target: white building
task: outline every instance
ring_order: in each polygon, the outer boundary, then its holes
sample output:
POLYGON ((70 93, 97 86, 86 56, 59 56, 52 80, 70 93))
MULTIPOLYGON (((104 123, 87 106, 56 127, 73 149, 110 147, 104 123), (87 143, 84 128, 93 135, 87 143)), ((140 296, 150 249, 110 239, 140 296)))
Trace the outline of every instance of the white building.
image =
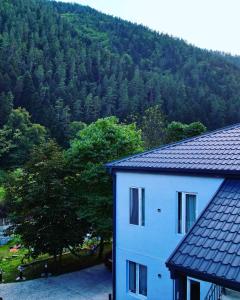
MULTIPOLYGON (((107 164, 114 178, 114 233, 113 256, 113 294, 114 300, 129 300, 138 299, 161 300, 176 300, 175 285, 170 277, 170 273, 166 266, 167 259, 195 222, 199 215, 214 196, 227 177, 232 176, 240 176, 240 124, 177 143, 169 145, 107 164)), ((188 278, 187 287, 187 300, 205 299, 212 282, 201 281, 200 285, 195 283, 199 281, 188 278)))

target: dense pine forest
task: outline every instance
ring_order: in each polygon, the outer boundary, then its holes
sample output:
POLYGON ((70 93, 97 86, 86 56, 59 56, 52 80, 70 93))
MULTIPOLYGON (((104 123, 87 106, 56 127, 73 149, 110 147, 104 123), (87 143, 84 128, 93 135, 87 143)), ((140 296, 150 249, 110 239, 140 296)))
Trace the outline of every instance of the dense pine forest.
POLYGON ((100 13, 88 7, 43 0, 0 0, 0 117, 0 127, 6 123, 12 107, 16 108, 21 107, 27 109, 33 123, 38 123, 46 127, 51 135, 63 145, 70 133, 72 121, 92 122, 101 117, 116 115, 122 120, 130 120, 135 115, 142 115, 148 107, 159 105, 169 122, 174 120, 189 123, 195 121, 201 121, 210 129, 240 121, 240 75, 239 58, 199 49, 186 43, 182 40, 152 31, 147 28, 100 13))

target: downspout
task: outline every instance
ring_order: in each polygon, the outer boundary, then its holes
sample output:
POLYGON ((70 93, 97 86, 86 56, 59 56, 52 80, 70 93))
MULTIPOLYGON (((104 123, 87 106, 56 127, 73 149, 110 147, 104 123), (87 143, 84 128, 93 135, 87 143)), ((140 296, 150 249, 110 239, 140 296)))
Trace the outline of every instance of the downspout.
POLYGON ((112 259, 112 274, 113 296, 113 300, 116 300, 116 173, 114 172, 112 173, 113 183, 113 240, 112 259))

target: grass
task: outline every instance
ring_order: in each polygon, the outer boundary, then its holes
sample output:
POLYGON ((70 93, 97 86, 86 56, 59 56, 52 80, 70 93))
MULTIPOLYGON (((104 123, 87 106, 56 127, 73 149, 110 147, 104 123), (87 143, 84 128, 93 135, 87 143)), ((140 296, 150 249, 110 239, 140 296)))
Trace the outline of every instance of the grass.
POLYGON ((4 272, 3 276, 6 283, 7 282, 11 282, 15 280, 16 278, 17 272, 17 268, 20 264, 21 266, 21 259, 25 256, 23 255, 27 252, 25 249, 21 249, 16 253, 11 253, 9 250, 10 246, 12 246, 16 243, 13 241, 12 241, 7 244, 8 245, 0 246, 0 267, 4 272), (13 258, 12 256, 16 254, 17 255, 19 255, 17 257, 13 258))
MULTIPOLYGON (((91 255, 86 255, 83 250, 81 257, 77 257, 68 252, 68 253, 63 254, 61 264, 55 262, 53 258, 46 255, 41 255, 38 259, 29 261, 34 264, 25 268, 24 275, 27 280, 38 278, 40 278, 42 273, 44 269, 44 265, 48 260, 49 271, 54 275, 58 275, 79 270, 99 264, 103 262, 103 258, 98 258, 98 254, 91 255)), ((27 252, 27 249, 20 249, 17 253, 13 253, 9 252, 9 247, 13 246, 17 242, 12 241, 5 245, 0 247, 0 268, 2 268, 4 272, 3 276, 4 282, 15 282, 18 275, 18 266, 22 264, 22 259, 27 252), (15 254, 19 256, 13 257, 11 256, 15 254)), ((111 250, 111 244, 105 246, 104 254, 111 250)))

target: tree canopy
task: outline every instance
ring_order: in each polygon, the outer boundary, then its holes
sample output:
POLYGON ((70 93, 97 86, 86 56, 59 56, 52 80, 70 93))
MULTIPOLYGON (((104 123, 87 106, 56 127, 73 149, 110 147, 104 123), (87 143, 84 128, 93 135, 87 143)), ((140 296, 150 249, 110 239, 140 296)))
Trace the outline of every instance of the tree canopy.
POLYGON ((47 136, 46 129, 42 126, 38 124, 34 124, 31 122, 29 113, 24 109, 16 109, 12 110, 5 125, 0 129, 0 168, 11 168, 20 166, 24 164, 29 158, 29 156, 33 147, 42 143, 45 141, 47 136))
POLYGON ((202 123, 198 122, 194 122, 189 124, 185 124, 178 122, 173 122, 169 124, 166 130, 167 142, 174 142, 179 141, 183 139, 190 138, 201 134, 205 132, 206 132, 206 128, 202 123))
POLYGON ((79 197, 83 199, 80 214, 84 219, 92 224, 93 234, 104 239, 111 237, 112 229, 112 189, 111 176, 106 171, 105 164, 110 161, 124 157, 130 154, 136 153, 143 150, 143 143, 141 139, 141 132, 137 130, 134 124, 127 125, 119 123, 118 119, 114 117, 108 117, 110 118, 100 119, 81 130, 76 137, 71 143, 70 149, 66 152, 66 156, 69 166, 73 173, 72 176, 74 189, 79 197))
POLYGON ((7 202, 8 212, 12 222, 11 232, 20 235, 23 243, 27 248, 31 250, 31 256, 37 256, 43 253, 48 253, 55 256, 61 255, 64 248, 69 248, 81 245, 86 235, 90 231, 86 221, 80 219, 79 214, 77 214, 81 206, 73 194, 71 186, 68 179, 68 174, 66 162, 62 151, 57 144, 52 141, 46 143, 41 145, 33 150, 30 160, 22 170, 17 170, 10 175, 6 185, 7 195, 7 202))

